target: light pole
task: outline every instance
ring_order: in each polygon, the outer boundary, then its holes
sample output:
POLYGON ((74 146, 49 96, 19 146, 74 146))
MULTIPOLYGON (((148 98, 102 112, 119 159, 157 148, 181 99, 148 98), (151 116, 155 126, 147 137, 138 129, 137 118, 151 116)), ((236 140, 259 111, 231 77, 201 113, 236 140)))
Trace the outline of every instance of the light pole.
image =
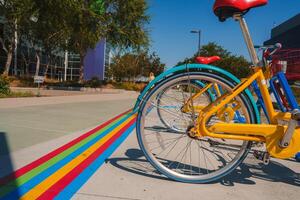
POLYGON ((201 45, 201 30, 199 29, 200 30, 195 30, 189 31, 194 34, 198 34, 198 55, 200 55, 201 45))

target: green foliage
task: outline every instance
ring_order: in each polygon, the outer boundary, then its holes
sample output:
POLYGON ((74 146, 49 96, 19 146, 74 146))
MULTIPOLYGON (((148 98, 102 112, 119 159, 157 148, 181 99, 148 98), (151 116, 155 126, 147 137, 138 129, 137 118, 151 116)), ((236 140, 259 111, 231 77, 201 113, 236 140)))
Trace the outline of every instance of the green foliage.
MULTIPOLYGON (((238 77, 241 78, 247 77, 250 73, 250 69, 249 66, 251 65, 243 56, 239 56, 233 55, 228 51, 221 46, 213 42, 211 42, 206 45, 202 46, 200 53, 201 56, 220 56, 221 60, 214 63, 212 63, 212 65, 217 66, 226 70, 232 73, 238 77)), ((192 58, 187 58, 183 61, 178 63, 177 65, 181 65, 187 63, 195 63, 195 59, 198 55, 199 54, 195 54, 192 58)))
POLYGON ((80 54, 81 62, 81 74, 80 79, 83 80, 83 59, 88 48, 92 48, 101 39, 105 38, 113 47, 138 49, 137 48, 148 46, 148 35, 144 27, 144 25, 148 23, 148 17, 146 14, 147 5, 145 0, 132 0, 128 1, 122 0, 105 0, 101 1, 97 0, 82 0, 75 3, 75 7, 71 10, 75 15, 69 19, 68 26, 70 34, 68 45, 70 49, 80 54))
POLYGON ((10 78, 9 78, 5 76, 0 76, 0 98, 7 98, 24 97, 30 97, 34 96, 33 93, 29 92, 12 92, 10 89, 10 78))
POLYGON ((156 76, 163 72, 164 70, 165 64, 161 63, 160 58, 154 53, 153 53, 149 55, 146 51, 141 51, 143 52, 127 53, 123 54, 125 55, 119 55, 113 58, 112 63, 109 69, 108 70, 107 77, 113 78, 112 77, 118 81, 122 81, 126 80, 129 81, 133 81, 139 76, 149 77, 149 74, 152 72, 156 76))
POLYGON ((143 90, 143 89, 146 85, 145 83, 141 83, 127 82, 121 82, 117 83, 113 83, 114 87, 118 89, 122 89, 132 91, 138 91, 138 92, 143 90))
POLYGON ((105 8, 104 1, 102 0, 93 0, 95 1, 91 1, 90 5, 90 9, 94 12, 99 15, 101 15, 105 13, 105 8))
POLYGON ((102 86, 103 82, 101 80, 100 81, 98 77, 93 77, 91 80, 87 81, 84 85, 85 87, 98 88, 101 86, 102 86))
POLYGON ((25 91, 27 92, 11 92, 8 94, 1 94, 0 92, 0 98, 19 98, 28 97, 32 97, 36 96, 36 95, 29 91, 25 91))
POLYGON ((113 46, 117 47, 138 49, 141 47, 145 47, 149 44, 148 33, 144 25, 149 24, 149 17, 146 13, 148 7, 147 5, 147 1, 143 0, 107 0, 103 2, 105 2, 107 13, 106 12, 107 21, 110 21, 107 25, 107 38, 113 46))
MULTIPOLYGON (((5 1, 0 1, 0 12, 2 16, 5 16, 5 25, 9 28, 5 29, 5 33, 4 36, 8 36, 7 40, 9 40, 13 39, 13 34, 17 25, 19 30, 20 29, 25 28, 26 23, 29 19, 32 14, 33 10, 33 4, 32 0, 21 0, 23 1, 17 0, 3 0, 5 1)), ((12 43, 14 41, 8 41, 12 43)))
POLYGON ((0 95, 9 95, 11 91, 10 90, 9 86, 9 82, 8 78, 4 76, 0 76, 0 95))
POLYGON ((0 40, 1 43, 8 43, 13 50, 14 32, 17 24, 19 35, 22 35, 21 39, 30 43, 35 48, 38 54, 42 49, 47 56, 54 52, 68 49, 70 51, 80 54, 81 62, 81 80, 83 77, 83 59, 88 48, 93 48, 98 41, 105 38, 113 47, 123 49, 137 49, 146 47, 148 44, 148 33, 145 26, 149 21, 149 16, 146 14, 147 6, 146 0, 76 0, 50 0, 11 0, 7 1, 0 1, 0 13, 6 17, 8 26, 7 27, 8 37, 7 42, 3 39, 0 40))

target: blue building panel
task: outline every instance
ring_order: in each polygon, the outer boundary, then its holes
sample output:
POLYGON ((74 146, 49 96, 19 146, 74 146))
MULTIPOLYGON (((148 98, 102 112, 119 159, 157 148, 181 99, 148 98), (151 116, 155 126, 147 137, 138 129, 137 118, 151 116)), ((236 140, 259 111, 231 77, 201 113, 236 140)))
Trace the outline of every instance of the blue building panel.
POLYGON ((104 80, 105 66, 105 58, 106 44, 106 40, 104 39, 100 41, 99 41, 94 49, 88 49, 87 53, 84 59, 84 80, 89 80, 95 77, 96 77, 101 80, 104 80))

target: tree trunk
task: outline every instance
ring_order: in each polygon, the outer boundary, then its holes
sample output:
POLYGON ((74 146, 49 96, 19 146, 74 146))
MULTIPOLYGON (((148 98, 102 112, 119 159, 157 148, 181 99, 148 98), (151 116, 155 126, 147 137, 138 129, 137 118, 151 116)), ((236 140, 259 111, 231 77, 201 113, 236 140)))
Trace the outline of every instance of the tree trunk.
POLYGON ((82 83, 84 82, 84 53, 81 52, 80 55, 80 71, 79 74, 80 72, 79 82, 82 83))
POLYGON ((13 52, 13 48, 14 47, 10 46, 7 52, 7 57, 5 67, 5 71, 4 69, 3 75, 8 76, 10 70, 11 62, 12 64, 13 52))
POLYGON ((47 78, 47 74, 48 72, 51 59, 52 58, 48 55, 47 57, 46 66, 44 74, 44 77, 47 78))
POLYGON ((47 62, 46 67, 44 74, 44 77, 47 78, 47 75, 49 67, 49 62, 47 62))
POLYGON ((38 76, 39 75, 40 61, 40 56, 38 52, 36 54, 37 63, 36 61, 36 67, 35 76, 38 76))
POLYGON ((30 63, 28 59, 27 61, 25 54, 24 53, 20 54, 22 55, 22 59, 25 66, 24 68, 24 72, 26 77, 29 77, 29 63, 30 63))

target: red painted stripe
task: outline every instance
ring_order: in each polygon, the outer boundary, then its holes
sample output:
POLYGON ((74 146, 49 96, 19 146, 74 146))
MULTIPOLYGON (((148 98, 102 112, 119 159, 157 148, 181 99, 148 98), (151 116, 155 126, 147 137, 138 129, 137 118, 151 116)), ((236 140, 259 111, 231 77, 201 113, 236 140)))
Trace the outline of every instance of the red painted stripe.
POLYGON ((91 155, 85 160, 77 166, 71 171, 67 174, 61 179, 53 185, 37 199, 41 200, 45 200, 52 199, 57 195, 68 185, 85 169, 95 160, 118 138, 135 122, 136 118, 134 118, 114 135, 105 143, 100 147, 91 155))
POLYGON ((130 112, 132 110, 129 110, 123 113, 122 113, 108 121, 93 129, 79 137, 70 142, 55 150, 38 159, 27 165, 8 175, 0 179, 0 185, 3 185, 23 175, 28 172, 47 161, 76 144, 93 134, 99 130, 103 128, 122 116, 130 112))

